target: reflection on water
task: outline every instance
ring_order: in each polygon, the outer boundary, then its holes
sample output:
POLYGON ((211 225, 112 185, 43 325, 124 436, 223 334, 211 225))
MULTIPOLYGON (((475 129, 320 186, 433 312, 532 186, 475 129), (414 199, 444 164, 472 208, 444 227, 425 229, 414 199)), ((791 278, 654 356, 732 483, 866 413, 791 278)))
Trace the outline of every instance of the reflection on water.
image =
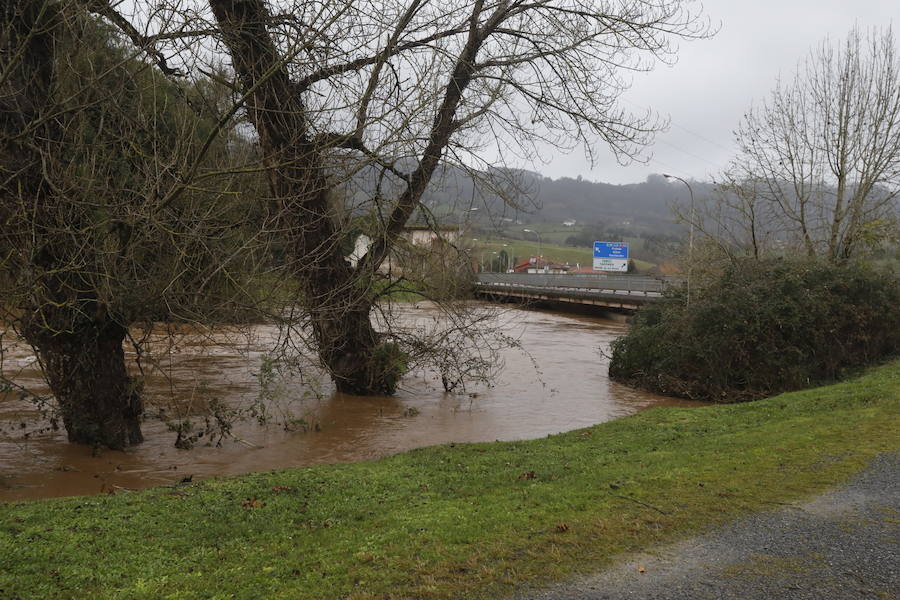
MULTIPOLYGON (((624 416, 652 406, 689 404, 630 389, 608 380, 604 349, 626 329, 624 324, 600 318, 511 309, 502 316, 509 332, 520 339, 522 350, 504 351, 505 367, 494 387, 469 390, 470 394, 445 394, 435 374, 423 373, 407 378, 397 397, 362 398, 330 392, 317 396, 297 383, 281 387, 281 399, 265 407, 274 413, 284 408, 286 397, 295 415, 303 420, 292 432, 276 424, 260 425, 251 419, 238 424, 220 448, 203 446, 203 438, 191 451, 174 448, 175 435, 159 419, 149 418, 143 426, 146 442, 133 450, 118 452, 68 444, 63 431, 52 431, 45 422, 37 423, 33 406, 10 394, 0 400, 0 500, 87 494, 171 484, 191 475, 198 478, 312 464, 367 460, 412 448, 443 443, 526 439, 578 428, 624 416)), ((145 393, 152 405, 165 407, 169 391, 184 405, 216 397, 233 406, 248 404, 259 398, 257 378, 267 341, 276 333, 270 327, 258 326, 250 340, 221 331, 179 339, 169 360, 157 364, 157 371, 146 378, 145 393)), ((34 388, 40 386, 32 356, 21 349, 4 356, 3 371, 34 388)), ((415 318, 431 318, 437 313, 427 306, 408 309, 415 318)))

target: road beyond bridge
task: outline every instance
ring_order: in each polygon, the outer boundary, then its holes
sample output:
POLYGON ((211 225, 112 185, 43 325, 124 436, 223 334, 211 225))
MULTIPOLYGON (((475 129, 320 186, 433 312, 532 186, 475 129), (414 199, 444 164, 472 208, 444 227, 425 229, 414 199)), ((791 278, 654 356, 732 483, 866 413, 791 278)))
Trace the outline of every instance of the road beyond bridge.
POLYGON ((632 314, 642 305, 659 299, 668 282, 662 279, 640 275, 572 274, 515 274, 483 273, 478 275, 475 290, 476 297, 490 301, 543 305, 549 305, 556 308, 568 306, 579 307, 594 307, 609 311, 632 314))

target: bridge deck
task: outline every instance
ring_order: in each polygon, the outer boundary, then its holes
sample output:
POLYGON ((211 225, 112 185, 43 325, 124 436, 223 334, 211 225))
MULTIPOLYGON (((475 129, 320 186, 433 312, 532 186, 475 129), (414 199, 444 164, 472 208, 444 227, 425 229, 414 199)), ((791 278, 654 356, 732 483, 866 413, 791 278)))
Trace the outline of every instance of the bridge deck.
POLYGON ((546 302, 592 306, 625 312, 633 312, 644 304, 660 297, 667 282, 657 278, 635 275, 598 275, 504 274, 484 273, 479 275, 475 288, 476 295, 482 298, 495 301, 546 302))

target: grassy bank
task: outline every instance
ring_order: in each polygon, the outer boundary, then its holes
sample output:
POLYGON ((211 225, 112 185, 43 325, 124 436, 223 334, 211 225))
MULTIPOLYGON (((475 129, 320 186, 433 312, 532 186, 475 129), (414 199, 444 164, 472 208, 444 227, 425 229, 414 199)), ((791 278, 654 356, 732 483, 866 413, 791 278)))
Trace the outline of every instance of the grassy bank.
POLYGON ((658 409, 590 428, 528 442, 450 445, 417 450, 374 462, 298 469, 116 495, 0 505, 0 598, 448 598, 494 596, 522 582, 593 568, 619 553, 691 532, 751 510, 769 508, 834 483, 860 469, 875 453, 897 449, 900 424, 900 360, 846 382, 747 404, 688 409, 658 409))

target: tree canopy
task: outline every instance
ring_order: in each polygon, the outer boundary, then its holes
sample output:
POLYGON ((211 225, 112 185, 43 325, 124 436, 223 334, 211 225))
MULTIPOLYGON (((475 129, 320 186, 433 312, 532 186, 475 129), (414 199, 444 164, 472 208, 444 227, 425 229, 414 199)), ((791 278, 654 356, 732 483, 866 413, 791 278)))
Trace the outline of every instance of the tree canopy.
POLYGON ((801 62, 793 76, 779 82, 768 99, 747 112, 736 134, 740 150, 724 177, 723 190, 726 194, 716 208, 707 215, 728 236, 757 256, 774 245, 795 247, 810 257, 820 257, 835 262, 858 256, 900 231, 900 61, 892 29, 863 32, 854 27, 843 42, 826 39, 801 62))

